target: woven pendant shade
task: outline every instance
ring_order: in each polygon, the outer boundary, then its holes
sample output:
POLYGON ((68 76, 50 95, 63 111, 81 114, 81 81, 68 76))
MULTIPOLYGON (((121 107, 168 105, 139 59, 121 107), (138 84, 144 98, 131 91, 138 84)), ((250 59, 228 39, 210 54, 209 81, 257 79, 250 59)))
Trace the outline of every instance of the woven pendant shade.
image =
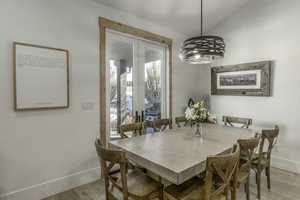
POLYGON ((209 35, 203 35, 203 25, 202 20, 203 22, 202 0, 201 1, 201 36, 195 37, 190 38, 184 41, 180 50, 179 57, 182 61, 191 64, 205 64, 210 63, 215 60, 224 57, 225 49, 225 43, 222 37, 209 35))

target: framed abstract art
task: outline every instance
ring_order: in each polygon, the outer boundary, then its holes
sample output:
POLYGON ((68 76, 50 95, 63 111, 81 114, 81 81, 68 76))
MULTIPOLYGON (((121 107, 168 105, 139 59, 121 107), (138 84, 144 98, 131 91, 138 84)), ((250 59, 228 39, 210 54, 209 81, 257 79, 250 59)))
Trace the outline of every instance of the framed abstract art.
POLYGON ((15 42, 13 44, 13 57, 14 79, 14 103, 16 111, 48 109, 69 108, 69 54, 68 50, 54 48, 37 45, 15 42))

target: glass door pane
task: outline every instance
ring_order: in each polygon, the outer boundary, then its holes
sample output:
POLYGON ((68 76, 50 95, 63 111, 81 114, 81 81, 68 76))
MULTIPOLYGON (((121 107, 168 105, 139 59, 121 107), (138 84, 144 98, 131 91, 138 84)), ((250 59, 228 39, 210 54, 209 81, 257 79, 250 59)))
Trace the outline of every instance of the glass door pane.
MULTIPOLYGON (((143 58, 143 68, 144 84, 143 82, 144 88, 144 101, 143 101, 145 113, 145 120, 150 121, 166 117, 165 114, 165 103, 164 99, 165 91, 165 69, 166 71, 165 62, 165 48, 160 46, 143 42, 142 47, 144 60, 143 58)), ((151 132, 154 131, 150 128, 147 128, 147 132, 151 132)))
MULTIPOLYGON (((143 40, 114 32, 108 31, 107 34, 107 64, 109 91, 109 98, 110 134, 110 139, 114 139, 121 138, 117 131, 121 125, 135 122, 150 121, 167 117, 166 112, 166 47, 147 42, 143 40)), ((152 128, 147 128, 146 132, 148 133, 153 132, 152 128)))
POLYGON ((110 116, 110 128, 111 138, 119 138, 118 129, 122 124, 132 123, 134 118, 133 91, 133 61, 134 41, 122 36, 112 33, 107 33, 108 39, 108 52, 107 50, 108 57, 108 61, 110 93, 110 100, 109 98, 110 106, 109 112, 110 116))

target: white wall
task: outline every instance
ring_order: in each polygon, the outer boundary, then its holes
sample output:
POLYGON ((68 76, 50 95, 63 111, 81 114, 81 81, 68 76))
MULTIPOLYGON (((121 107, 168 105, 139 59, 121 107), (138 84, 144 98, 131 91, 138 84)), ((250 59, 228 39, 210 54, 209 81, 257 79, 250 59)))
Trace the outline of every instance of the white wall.
POLYGON ((220 117, 223 115, 230 115, 244 117, 249 117, 254 119, 254 124, 258 126, 271 126, 277 123, 281 128, 279 142, 274 154, 273 165, 281 168, 300 173, 300 158, 299 154, 300 132, 300 79, 299 75, 300 71, 300 36, 300 28, 299 24, 300 14, 300 1, 294 0, 258 0, 256 1, 251 1, 237 13, 232 16, 227 20, 217 26, 212 32, 224 36, 227 46, 225 59, 215 65, 223 65, 270 60, 274 61, 273 76, 273 93, 272 97, 242 97, 220 96, 212 96, 212 104, 213 112, 217 113, 220 117))
POLYGON ((98 178, 98 162, 93 143, 99 129, 99 38, 98 17, 102 16, 172 38, 175 42, 174 49, 174 116, 181 114, 182 109, 185 105, 189 96, 197 96, 200 92, 207 93, 208 88, 200 85, 201 76, 207 79, 207 74, 200 73, 197 66, 188 66, 180 62, 177 57, 178 42, 182 41, 185 37, 167 29, 127 14, 101 5, 88 0, 0 0, 0 7, 0 107, 0 191, 1 199, 10 199, 33 200, 42 198, 54 193, 94 180, 98 178), (71 109, 57 110, 14 112, 13 107, 12 41, 24 42, 66 49, 70 50, 71 109), (94 104, 94 109, 87 111, 82 109, 80 105, 85 102, 90 102, 94 104))

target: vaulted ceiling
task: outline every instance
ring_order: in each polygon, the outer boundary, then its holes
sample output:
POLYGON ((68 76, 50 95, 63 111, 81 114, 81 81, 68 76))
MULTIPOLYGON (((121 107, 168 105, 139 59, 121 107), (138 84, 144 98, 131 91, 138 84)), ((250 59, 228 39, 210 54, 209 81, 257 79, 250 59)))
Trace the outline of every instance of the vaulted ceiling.
MULTIPOLYGON (((173 30, 186 35, 191 36, 199 34, 200 30, 200 0, 93 0, 103 4, 132 14, 146 19, 150 21, 167 27, 173 30)), ((204 21, 205 29, 208 30, 213 27, 220 23, 225 19, 230 16, 250 0, 204 0, 203 4, 204 6, 204 21)))

